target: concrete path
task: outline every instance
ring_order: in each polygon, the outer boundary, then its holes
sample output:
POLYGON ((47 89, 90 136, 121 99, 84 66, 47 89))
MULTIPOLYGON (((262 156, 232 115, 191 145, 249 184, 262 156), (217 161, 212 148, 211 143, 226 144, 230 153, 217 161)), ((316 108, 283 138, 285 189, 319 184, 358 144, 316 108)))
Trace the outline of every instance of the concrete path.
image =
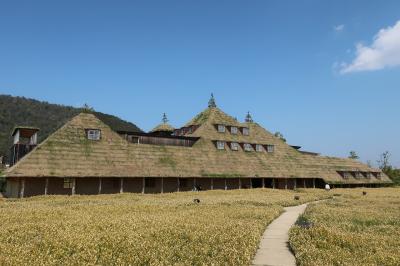
POLYGON ((289 248, 289 244, 288 242, 289 238, 288 234, 289 230, 295 223, 300 214, 304 212, 308 204, 304 204, 296 206, 284 208, 285 212, 271 223, 267 228, 263 235, 259 248, 253 261, 253 265, 284 266, 295 266, 296 262, 295 258, 289 248))

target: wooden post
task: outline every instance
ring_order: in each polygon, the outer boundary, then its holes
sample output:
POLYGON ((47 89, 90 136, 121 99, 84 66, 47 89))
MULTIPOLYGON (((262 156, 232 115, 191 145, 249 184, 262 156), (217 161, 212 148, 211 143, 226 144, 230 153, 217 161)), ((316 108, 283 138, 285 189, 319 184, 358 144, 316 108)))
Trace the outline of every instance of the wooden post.
POLYGON ((214 189, 213 182, 213 178, 211 178, 210 183, 210 190, 213 190, 214 189))
POLYGON ((306 179, 304 177, 303 182, 303 188, 306 188, 306 179))
POLYGON ((72 189, 71 194, 74 195, 75 195, 76 191, 76 179, 74 178, 72 178, 72 189))
POLYGON ((48 193, 48 186, 49 180, 47 177, 45 180, 45 189, 44 194, 47 195, 48 193))
POLYGON ((287 184, 288 186, 287 182, 287 178, 285 178, 285 189, 287 189, 287 184))
POLYGON ((241 184, 241 179, 239 177, 239 183, 238 181, 239 185, 239 188, 240 190, 242 185, 241 184))
POLYGON ((146 193, 145 192, 145 179, 143 176, 142 181, 142 194, 146 193))
POLYGON ((123 187, 124 183, 124 179, 122 178, 120 178, 120 193, 123 193, 124 192, 123 187))
POLYGON ((193 178, 193 187, 196 191, 197 190, 196 187, 196 178, 193 178))
POLYGON ((98 194, 101 194, 102 190, 102 178, 99 178, 99 185, 98 190, 98 194))
POLYGON ((20 198, 24 198, 25 183, 25 178, 21 178, 23 179, 20 179, 21 184, 20 197, 20 198))
POLYGON ((224 182, 225 190, 227 190, 227 181, 225 177, 224 182))
POLYGON ((272 182, 272 188, 275 189, 275 179, 273 177, 272 182))
POLYGON ((250 180, 250 189, 252 189, 253 188, 252 183, 252 178, 248 179, 250 180))
POLYGON ((181 179, 177 178, 177 192, 181 191, 180 190, 180 180, 181 179))
POLYGON ((165 178, 161 177, 161 193, 164 193, 164 179, 165 178))
POLYGON ((315 178, 313 178, 313 187, 315 190, 315 178))
POLYGON ((265 180, 266 179, 262 178, 262 188, 265 188, 265 180))
POLYGON ((294 178, 294 189, 297 189, 297 180, 298 179, 294 178))

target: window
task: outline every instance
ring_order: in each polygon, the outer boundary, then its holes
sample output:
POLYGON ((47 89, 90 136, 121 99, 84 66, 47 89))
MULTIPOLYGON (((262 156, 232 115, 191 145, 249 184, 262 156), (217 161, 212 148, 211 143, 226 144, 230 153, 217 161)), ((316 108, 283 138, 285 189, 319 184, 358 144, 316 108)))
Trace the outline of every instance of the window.
POLYGON ((363 178, 363 176, 361 172, 355 172, 355 178, 359 179, 363 178))
POLYGON ((273 153, 275 149, 274 145, 267 145, 266 148, 268 153, 273 153))
POLYGON ((156 179, 152 178, 146 178, 145 181, 145 187, 149 188, 153 188, 156 187, 156 179))
POLYGON ((101 131, 97 129, 88 129, 87 132, 87 138, 90 140, 96 140, 96 141, 100 140, 101 136, 101 131))
POLYGON ((371 179, 372 177, 372 173, 371 172, 367 172, 366 171, 365 176, 367 179, 371 179))
POLYGON ((238 128, 234 126, 232 126, 231 129, 231 134, 237 135, 238 133, 238 128))
POLYGON ((235 142, 232 142, 230 146, 231 146, 231 150, 236 151, 240 150, 239 149, 239 144, 235 142))
POLYGON ((262 145, 258 144, 256 144, 256 151, 259 152, 263 152, 264 150, 262 145))
POLYGON ((247 151, 253 151, 253 148, 251 144, 245 143, 244 146, 244 150, 247 151))
POLYGON ((242 127, 242 134, 246 136, 249 136, 249 128, 244 127, 243 129, 242 127))
POLYGON ((351 175, 349 172, 343 172, 342 175, 344 179, 349 179, 351 175))
POLYGON ((63 188, 70 189, 73 187, 73 180, 70 178, 64 178, 63 187, 63 188))
POLYGON ((188 180, 186 179, 179 179, 179 183, 180 187, 184 188, 188 187, 188 180))
POLYGON ((223 125, 219 125, 217 126, 218 132, 224 133, 226 130, 225 126, 223 125))
POLYGON ((376 178, 379 179, 381 178, 381 173, 380 172, 376 172, 375 175, 376 178))
POLYGON ((225 148, 225 142, 221 141, 217 141, 217 149, 220 150, 224 150, 225 148))

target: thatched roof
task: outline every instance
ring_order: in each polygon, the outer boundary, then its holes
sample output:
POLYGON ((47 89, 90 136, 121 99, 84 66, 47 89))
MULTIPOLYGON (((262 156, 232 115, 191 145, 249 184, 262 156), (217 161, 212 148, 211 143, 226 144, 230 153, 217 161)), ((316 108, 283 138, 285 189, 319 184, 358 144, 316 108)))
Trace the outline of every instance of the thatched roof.
POLYGON ((359 179, 353 178, 343 179, 338 171, 380 172, 354 160, 309 155, 303 154, 276 137, 256 123, 241 123, 215 107, 208 108, 186 125, 196 125, 197 129, 191 134, 186 135, 200 138, 193 147, 161 146, 129 143, 112 130, 93 115, 82 113, 71 120, 5 173, 9 177, 154 177, 260 177, 287 178, 291 177, 306 178, 321 178, 330 183, 379 183, 390 182, 389 178, 382 174, 382 178, 359 179), (213 140, 231 141, 254 144, 275 145, 274 153, 224 150, 216 150, 213 140), (250 136, 245 136, 241 134, 233 135, 228 132, 220 133, 214 128, 216 124, 249 128, 250 136), (97 141, 86 140, 85 129, 101 129, 101 139, 97 141))
POLYGON ((160 124, 150 131, 151 133, 158 132, 172 132, 176 129, 169 124, 167 123, 163 123, 161 124, 160 124))

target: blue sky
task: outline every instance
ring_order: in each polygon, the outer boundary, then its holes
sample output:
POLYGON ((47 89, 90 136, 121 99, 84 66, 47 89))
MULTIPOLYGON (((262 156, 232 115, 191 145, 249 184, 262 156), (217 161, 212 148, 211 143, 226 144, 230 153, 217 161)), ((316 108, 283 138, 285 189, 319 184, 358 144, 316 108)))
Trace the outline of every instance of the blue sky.
POLYGON ((167 113, 173 126, 180 126, 206 107, 210 94, 214 92, 219 108, 242 120, 248 110, 252 113, 254 120, 273 132, 282 131, 290 144, 301 145, 304 149, 335 156, 347 156, 350 150, 358 151, 362 161, 376 161, 381 153, 387 150, 391 151, 393 164, 400 166, 400 105, 400 23, 400 1, 157 1, 0 1, 0 93, 29 97, 54 103, 77 106, 87 103, 99 111, 112 114, 135 123, 146 131, 160 122, 163 112, 167 113))

